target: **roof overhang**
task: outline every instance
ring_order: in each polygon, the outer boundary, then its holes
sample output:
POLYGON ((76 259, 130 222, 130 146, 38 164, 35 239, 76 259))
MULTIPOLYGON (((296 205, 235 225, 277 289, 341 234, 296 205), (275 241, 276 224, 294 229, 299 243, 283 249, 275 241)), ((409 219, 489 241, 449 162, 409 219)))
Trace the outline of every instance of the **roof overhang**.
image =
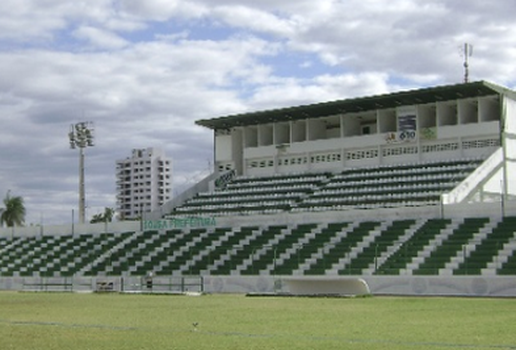
POLYGON ((255 125, 323 117, 341 114, 366 112, 381 109, 389 109, 404 106, 419 105, 437 102, 504 94, 509 95, 516 99, 516 93, 506 88, 484 81, 466 83, 413 90, 373 96, 347 99, 285 108, 261 111, 226 116, 210 119, 197 120, 195 124, 216 130, 234 128, 232 127, 255 125))

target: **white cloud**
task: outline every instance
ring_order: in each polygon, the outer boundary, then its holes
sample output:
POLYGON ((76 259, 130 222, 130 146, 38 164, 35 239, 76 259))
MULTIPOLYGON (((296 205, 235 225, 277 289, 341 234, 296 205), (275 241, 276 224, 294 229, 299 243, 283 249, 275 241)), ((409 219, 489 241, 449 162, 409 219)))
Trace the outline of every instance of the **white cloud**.
POLYGON ((289 37, 293 35, 296 25, 295 21, 289 19, 281 18, 274 14, 261 10, 259 10, 244 6, 235 5, 233 6, 223 6, 217 7, 213 10, 212 14, 221 21, 230 26, 244 28, 255 31, 277 35, 281 37, 289 37))
MULTIPOLYGON (((75 154, 68 150, 66 135, 69 124, 84 120, 94 120, 97 130, 97 144, 87 155, 89 178, 98 178, 89 188, 89 199, 93 205, 102 207, 105 193, 114 193, 114 160, 127 156, 132 148, 159 146, 168 149, 179 165, 176 170, 178 182, 194 174, 210 155, 212 149, 210 132, 194 125, 196 119, 216 116, 245 108, 238 97, 238 92, 228 89, 234 79, 254 79, 255 74, 253 69, 255 57, 269 52, 268 43, 256 39, 240 38, 223 42, 204 41, 158 42, 140 44, 116 53, 72 53, 35 50, 30 52, 0 53, 0 73, 5 79, 0 91, 11 91, 2 95, 0 110, 5 122, 1 140, 7 145, 0 154, 4 166, 0 174, 4 178, 15 176, 20 195, 26 195, 30 212, 44 199, 36 199, 39 187, 49 193, 73 192, 75 188, 76 168, 75 154), (43 166, 35 172, 30 169, 38 163, 43 166), (17 157, 9 156, 14 148, 17 157)), ((59 211, 53 199, 48 198, 48 205, 59 211)), ((14 189, 11 181, 0 185, 0 194, 6 185, 14 189)))
POLYGON ((96 28, 88 26, 83 26, 75 30, 73 34, 78 38, 83 39, 90 43, 94 48, 107 49, 119 49, 124 47, 128 45, 128 42, 119 36, 111 32, 96 28))
POLYGON ((295 79, 276 79, 274 85, 270 84, 258 89, 251 102, 255 109, 265 108, 276 108, 279 106, 285 106, 300 105, 363 96, 367 96, 389 92, 389 86, 387 82, 388 75, 380 73, 366 73, 357 75, 351 74, 347 74, 334 76, 326 75, 320 76, 310 81, 306 81, 295 79))
POLYGON ((149 20, 164 21, 176 17, 183 19, 190 18, 197 18, 206 14, 206 8, 203 6, 198 4, 194 1, 166 0, 120 0, 120 8, 126 13, 137 18, 145 20, 149 20))

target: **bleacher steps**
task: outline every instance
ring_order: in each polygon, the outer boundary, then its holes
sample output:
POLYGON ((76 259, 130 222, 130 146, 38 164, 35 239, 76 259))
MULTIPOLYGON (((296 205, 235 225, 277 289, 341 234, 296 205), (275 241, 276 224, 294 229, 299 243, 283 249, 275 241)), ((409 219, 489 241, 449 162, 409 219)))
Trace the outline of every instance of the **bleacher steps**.
POLYGON ((509 257, 513 256, 516 252, 516 230, 509 242, 505 243, 502 248, 498 251, 497 255, 493 257, 493 260, 487 264, 486 268, 481 271, 482 275, 488 275, 497 274, 496 271, 502 267, 509 259, 509 257))
MULTIPOLYGON (((416 257, 412 258, 412 260, 403 270, 404 274, 411 275, 413 271, 417 270, 421 264, 425 261, 426 258, 430 256, 432 252, 436 249, 436 247, 440 246, 444 240, 446 240, 463 221, 464 220, 458 219, 454 219, 432 239, 429 242, 421 251, 419 251, 416 257)), ((400 269, 400 273, 402 272, 400 269)))
MULTIPOLYGON (((98 258, 94 259, 91 263, 87 264, 77 272, 79 275, 83 274, 87 271, 91 270, 92 267, 105 260, 114 252, 120 249, 127 243, 136 238, 136 234, 132 234, 125 239, 120 242, 105 253, 100 255, 98 258)), ((82 248, 88 245, 88 242, 84 241, 80 246, 80 248, 82 248)), ((90 238, 93 239, 93 237, 90 238)))
POLYGON ((338 232, 336 232, 335 236, 331 237, 330 241, 322 247, 318 248, 316 252, 312 254, 310 258, 306 259, 303 263, 298 266, 298 269, 293 271, 294 274, 300 275, 304 275, 304 272, 309 270, 311 265, 315 264, 318 260, 323 258, 335 245, 345 239, 349 233, 359 226, 360 222, 353 222, 338 232))
MULTIPOLYGON (((234 246, 240 246, 241 247, 248 246, 252 243, 250 242, 253 241, 262 233, 264 228, 260 226, 260 228, 251 231, 251 234, 239 240, 238 243, 234 246)), ((228 261, 230 261, 233 253, 232 249, 228 249, 228 251, 220 256, 219 259, 213 262, 212 267, 215 270, 224 265, 228 261)))
POLYGON ((388 228, 392 223, 391 221, 385 221, 380 223, 378 227, 370 231, 357 245, 353 247, 349 253, 339 259, 338 262, 334 263, 331 268, 327 270, 327 273, 333 275, 338 275, 338 271, 345 269, 348 264, 361 253, 363 252, 364 248, 368 247, 376 241, 377 237, 381 236, 382 232, 388 228))
MULTIPOLYGON (((275 246, 288 235, 293 233, 292 232, 293 227, 289 226, 289 227, 280 231, 280 234, 273 237, 269 240, 267 242, 263 247, 255 251, 255 254, 253 254, 246 259, 235 269, 239 273, 243 271, 252 266, 254 260, 258 260, 263 255, 270 249, 275 246)), ((264 268, 263 272, 268 274, 270 270, 264 268)))
POLYGON ((289 259, 292 256, 296 254, 299 247, 309 243, 316 236, 316 232, 321 232, 321 224, 316 227, 308 232, 302 237, 297 240, 297 242, 294 242, 291 247, 286 249, 283 253, 276 257, 275 262, 268 264, 265 270, 271 272, 274 270, 275 265, 279 266, 283 264, 285 260, 289 259))
POLYGON ((382 253, 378 258, 377 256, 377 261, 370 264, 367 269, 362 270, 364 275, 373 275, 377 268, 380 268, 387 260, 391 255, 398 251, 403 244, 407 241, 426 223, 427 219, 419 219, 413 224, 405 230, 405 234, 401 235, 395 243, 397 243, 389 246, 386 251, 382 253))
POLYGON ((493 220, 489 220, 484 226, 480 228, 478 232, 473 235, 473 238, 469 239, 467 244, 464 245, 462 249, 457 252, 456 256, 452 257, 449 262, 446 263, 444 268, 439 269, 439 275, 447 275, 445 276, 453 275, 453 270, 458 269, 459 265, 464 262, 466 258, 470 256, 471 252, 476 250, 477 245, 481 243, 484 240, 497 224, 497 222, 493 220))
MULTIPOLYGON (((210 255, 210 252, 214 250, 218 247, 223 246, 224 242, 228 241, 232 237, 235 235, 235 229, 231 229, 223 235, 206 247, 206 249, 202 250, 196 255, 192 256, 192 259, 180 267, 180 271, 183 273, 188 271, 194 264, 201 260, 205 257, 210 255)), ((209 269, 204 272, 208 274, 209 269)), ((215 232, 211 231, 211 235, 215 232)))

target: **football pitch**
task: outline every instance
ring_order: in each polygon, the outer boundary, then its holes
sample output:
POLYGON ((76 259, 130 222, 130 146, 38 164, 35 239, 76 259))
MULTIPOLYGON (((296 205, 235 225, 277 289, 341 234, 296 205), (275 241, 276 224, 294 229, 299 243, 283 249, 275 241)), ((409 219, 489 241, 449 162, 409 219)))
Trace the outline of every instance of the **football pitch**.
POLYGON ((192 296, 166 295, 43 293, 0 292, 0 350, 19 349, 91 350, 102 349, 265 349, 516 349, 516 299, 394 297, 328 298, 248 297, 241 295, 214 295, 192 296))

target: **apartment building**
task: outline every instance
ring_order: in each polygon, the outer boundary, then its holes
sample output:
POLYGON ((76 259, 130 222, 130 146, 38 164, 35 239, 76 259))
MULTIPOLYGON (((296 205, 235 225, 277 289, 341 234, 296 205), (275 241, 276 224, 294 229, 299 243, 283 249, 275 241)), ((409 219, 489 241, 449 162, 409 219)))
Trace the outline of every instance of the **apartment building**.
POLYGON ((117 210, 122 220, 138 219, 144 213, 158 209, 162 204, 170 200, 172 196, 172 161, 167 157, 162 149, 152 147, 144 149, 133 149, 131 157, 116 161, 117 195, 117 210))

